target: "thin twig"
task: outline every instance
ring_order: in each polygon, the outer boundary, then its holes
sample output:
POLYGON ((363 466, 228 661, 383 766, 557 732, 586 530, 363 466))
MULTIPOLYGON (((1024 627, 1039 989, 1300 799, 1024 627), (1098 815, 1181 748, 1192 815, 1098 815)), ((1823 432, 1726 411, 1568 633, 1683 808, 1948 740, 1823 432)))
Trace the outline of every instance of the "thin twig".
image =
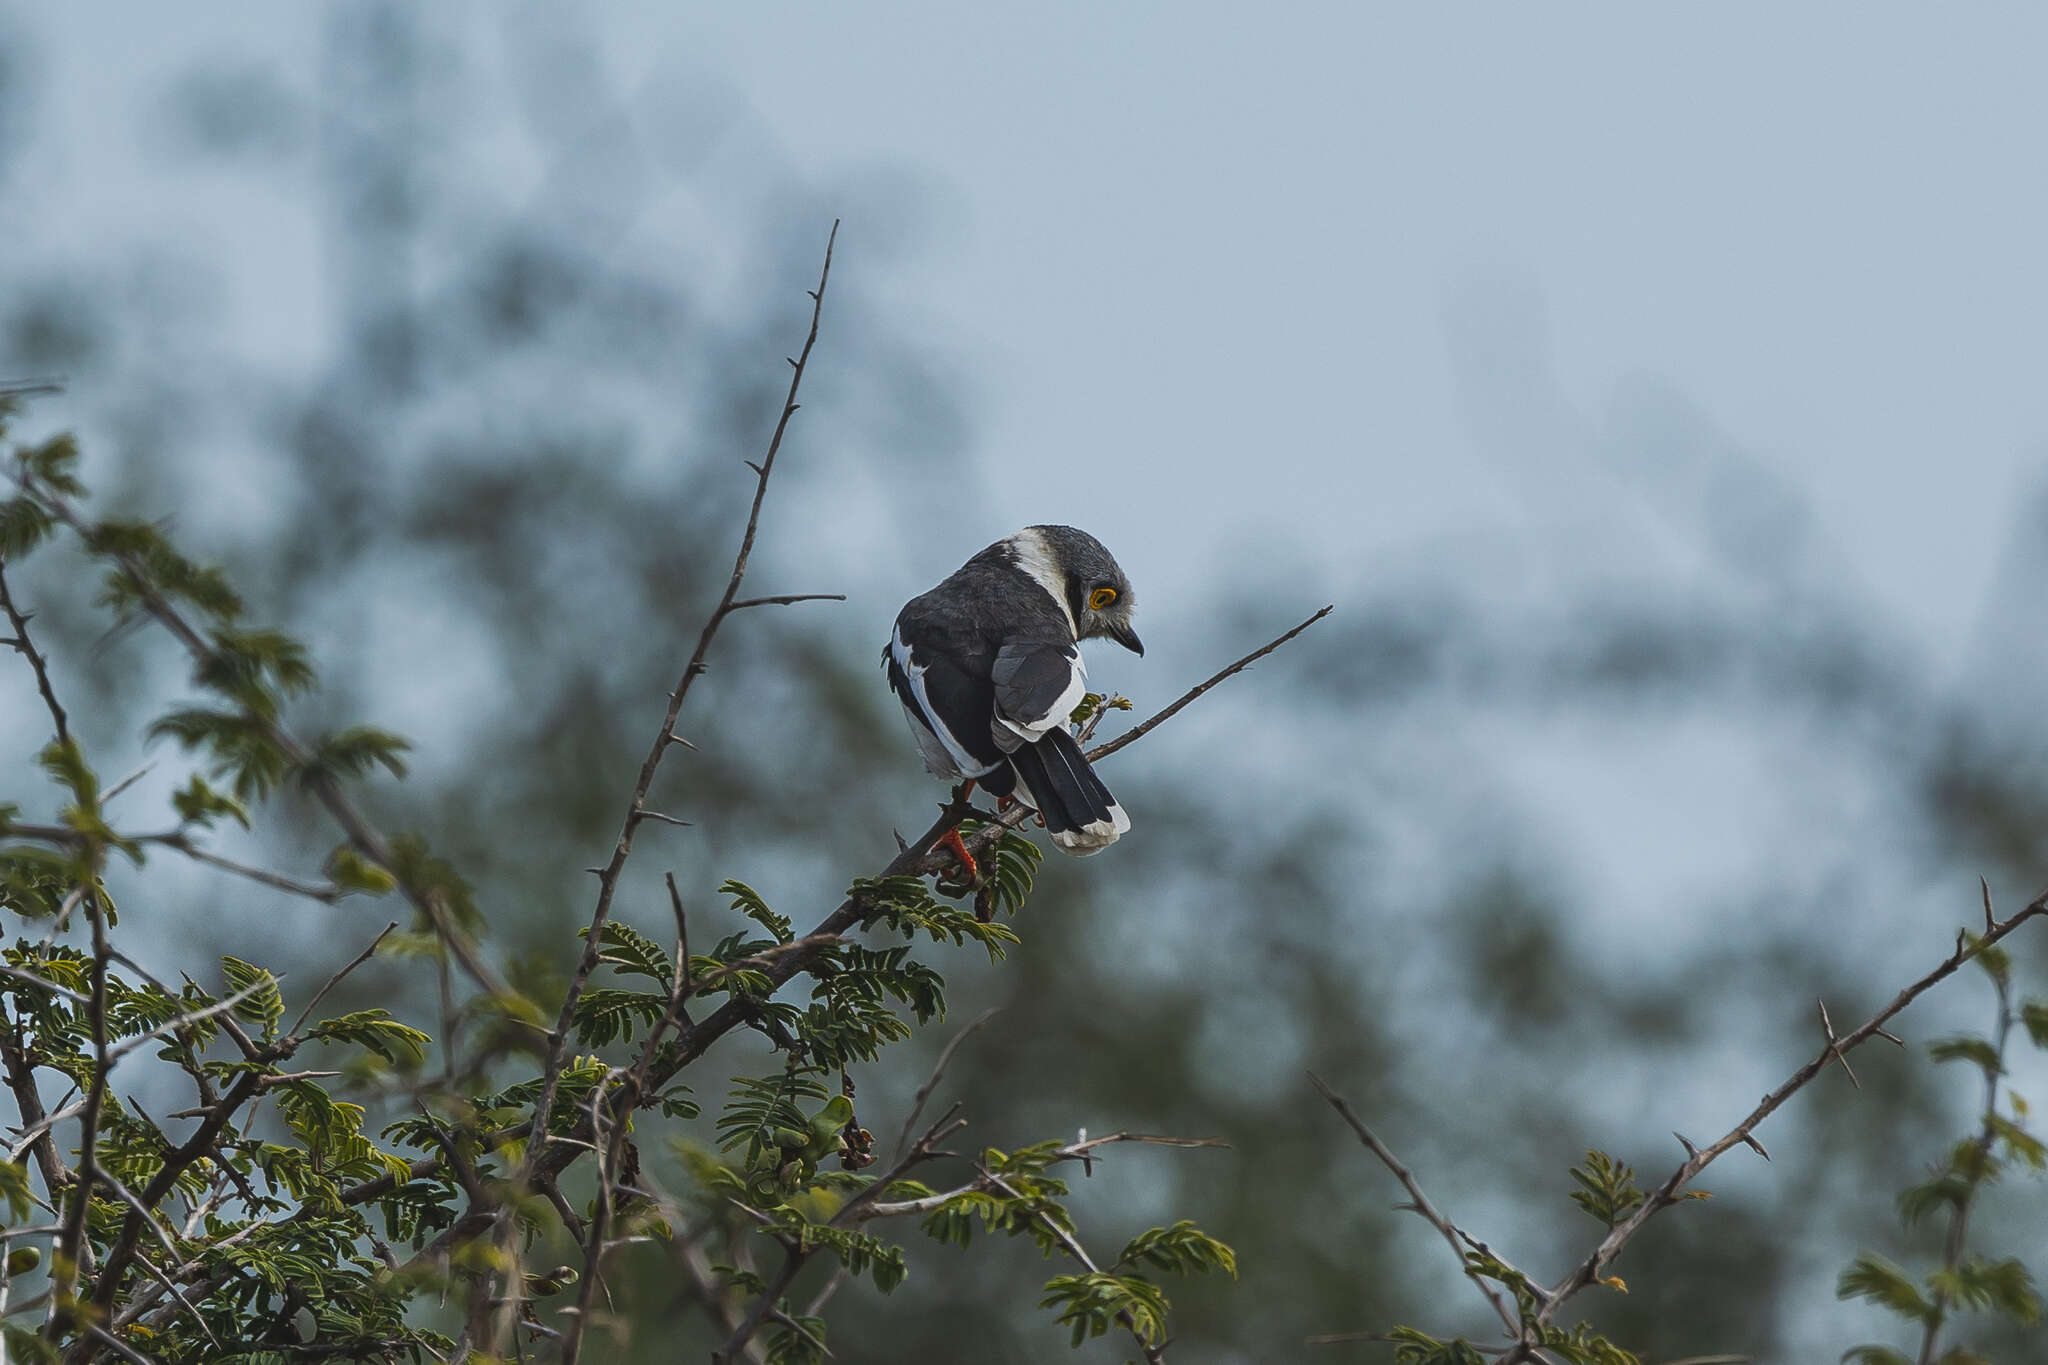
MULTIPOLYGON (((758 478, 743 537, 727 585, 703 627, 693 653, 669 699, 664 719, 642 765, 610 858, 599 874, 598 896, 589 921, 583 953, 570 979, 542 1069, 542 1082, 533 1112, 543 1134, 567 1051, 575 1011, 601 954, 603 930, 639 824, 646 818, 646 799, 691 686, 704 669, 710 647, 722 623, 734 610, 756 538, 769 481, 790 419, 798 409, 797 395, 816 340, 838 227, 836 219, 828 239, 817 289, 811 293, 814 305, 809 330, 799 356, 793 360, 790 384, 763 461, 754 467, 758 478)), ((519 1170, 519 1184, 529 1184, 552 1146, 545 1141, 532 1142, 519 1170)), ((579 1344, 574 1338, 564 1346, 564 1365, 574 1365, 579 1344)))
POLYGON ((332 904, 350 893, 350 889, 334 883, 311 883, 262 868, 240 863, 201 847, 181 831, 173 834, 147 837, 144 841, 170 848, 198 861, 259 884, 327 904, 332 904))
MULTIPOLYGON (((910 1151, 843 1204, 826 1222, 840 1227, 862 1220, 864 1210, 915 1166, 936 1155, 937 1145, 966 1124, 966 1120, 956 1117, 960 1106, 956 1103, 919 1138, 910 1151)), ((712 1357, 714 1365, 733 1365, 766 1318, 779 1309, 779 1302, 813 1252, 792 1243, 785 1246, 784 1262, 775 1279, 769 1282, 723 1345, 712 1357)))
POLYGON ((58 700, 50 679, 46 657, 37 651, 29 635, 28 626, 32 614, 25 614, 18 609, 8 589, 4 569, 4 561, 0 561, 0 609, 4 611, 13 632, 12 638, 2 643, 9 644, 26 657, 35 675, 39 691, 53 722, 58 744, 68 744, 70 740, 67 713, 58 700))
MULTIPOLYGON (((171 1264, 176 1264, 183 1258, 169 1232, 133 1191, 109 1172, 95 1165, 92 1174, 144 1219, 145 1225, 168 1254, 171 1264)), ((165 1289, 190 1313, 202 1332, 217 1349, 221 1346, 199 1310, 169 1278, 156 1270, 145 1257, 138 1255, 135 1261, 154 1277, 160 1279, 165 1289)))
POLYGON ((333 974, 320 988, 287 1032, 288 1036, 296 1037, 301 1029, 327 995, 345 978, 373 956, 386 937, 397 929, 398 923, 394 920, 386 926, 359 955, 333 974))
POLYGON ((78 1004, 90 1004, 91 997, 27 971, 0 963, 0 974, 29 983, 40 989, 46 990, 59 997, 78 1004))
POLYGON ((127 1056, 165 1034, 176 1032, 193 1024, 225 1013, 258 992, 276 984, 281 978, 266 976, 237 991, 206 1006, 185 1012, 139 1033, 129 1036, 105 1055, 105 1065, 111 1067, 127 1056))
POLYGON ((89 1335, 109 1348, 133 1365, 158 1365, 152 1359, 97 1325, 89 1327, 89 1335))
MULTIPOLYGON (((1998 1066, 1984 1068, 1985 1098, 1980 1133, 1971 1145, 1972 1160, 1954 1163, 1964 1169, 1965 1179, 1961 1195, 1949 1204, 1949 1226, 1944 1241, 1943 1274, 1930 1278, 1933 1289, 1932 1312, 1926 1315, 1917 1365, 1933 1365, 1938 1336, 1956 1296, 1951 1289, 1964 1257, 1973 1202, 1986 1178, 1993 1173, 1993 1165, 1987 1158, 1999 1132, 1998 1093, 2014 1019, 2007 977, 1991 973, 1999 1007, 1995 1044, 1998 1066)), ((1995 916, 1991 915, 1987 882, 1985 896, 1987 922, 1995 927, 1995 916)))
MULTIPOLYGON (((1230 1144, 1222 1138, 1185 1138, 1160 1135, 1119 1132, 1092 1139, 1081 1139, 1057 1149, 1047 1157, 1047 1165, 1071 1161, 1091 1162, 1097 1149, 1113 1144, 1134 1143, 1186 1148, 1227 1148, 1230 1144)), ((914 1199, 889 1202, 878 1199, 862 1206, 857 1221, 920 1215, 932 1212, 960 1196, 994 1188, 982 1174, 977 1174, 975 1179, 957 1188, 914 1199)))
POLYGON ((892 1159, 900 1159, 908 1149, 913 1131, 925 1105, 941 1079, 955 1051, 974 1033, 1000 1012, 1000 1007, 991 1007, 960 1030, 943 1048, 927 1080, 915 1095, 913 1104, 905 1119, 892 1159))
MULTIPOLYGON (((642 1099, 661 1090, 719 1039, 754 1016, 752 1002, 731 998, 702 1019, 681 1029, 674 1044, 653 1065, 640 1092, 642 1099)), ((769 979, 768 995, 813 964, 811 951, 788 951, 808 944, 827 945, 862 922, 870 912, 862 896, 848 896, 805 937, 786 947, 760 971, 769 979)), ((942 837, 967 817, 981 813, 958 795, 940 807, 938 818, 916 839, 902 846, 876 876, 925 875, 940 870, 942 855, 933 853, 942 837)), ((1111 743, 1090 753, 1091 761, 1135 741, 1180 710, 1204 691, 1295 637, 1331 609, 1327 608, 1252 653, 1232 664, 1166 709, 1111 743)), ((387 1194, 395 1183, 390 1176, 380 1176, 343 1192, 344 1203, 356 1204, 387 1194)), ((548 1142, 542 1168, 551 1175, 565 1169, 581 1149, 567 1145, 559 1137, 548 1142)), ((1028 809, 1021 807, 976 833, 969 842, 992 840, 1027 817, 1028 809)), ((594 1135, 579 1128, 576 1136, 587 1143, 594 1135)), ((612 1103, 621 1102, 624 1092, 615 1089, 612 1103)), ((530 1119, 520 1130, 532 1132, 530 1119)))
POLYGON ((760 606, 775 605, 788 605, 811 601, 846 601, 846 595, 839 593, 811 593, 766 596, 737 600, 725 604, 724 609, 727 613, 760 606))
POLYGON ((1301 623, 1270 642, 1234 662, 1190 690, 1164 709, 1104 744, 1089 751, 1086 756, 1091 763, 1116 752, 1139 738, 1177 713, 1209 690, 1285 644, 1331 613, 1335 605, 1326 605, 1301 623))
MULTIPOLYGON (((1688 1158, 1624 1221, 1614 1226, 1583 1262, 1553 1288, 1538 1312, 1536 1322, 1547 1325, 1571 1298, 1600 1279, 1606 1268, 1652 1217, 1680 1201, 1683 1189, 1709 1164, 1735 1146, 1744 1145, 1763 1152, 1751 1131, 1835 1060, 1874 1036, 1890 1037, 1883 1026, 1921 996, 1953 974, 1985 948, 1997 943, 2031 920, 2048 914, 2048 891, 2006 920, 1995 922, 1973 942, 1960 935, 1956 949, 1935 968, 1901 990, 1893 1000, 1857 1029, 1825 1043, 1819 1053, 1769 1094, 1729 1132, 1708 1146, 1689 1151, 1688 1158)), ((1531 1358, 1532 1350, 1525 1340, 1510 1349, 1501 1365, 1516 1365, 1531 1358)))
MULTIPOLYGON (((1042 1209, 1034 1206, 1034 1215, 1068 1254, 1091 1274, 1100 1274, 1100 1269, 1076 1237, 1042 1209)), ((1127 1308, 1118 1312, 1117 1321, 1126 1328, 1139 1346, 1149 1365, 1163 1365, 1165 1342, 1155 1343, 1138 1330, 1136 1320, 1127 1308)), ((1020 1192, 1000 1175, 984 1170, 982 1175, 992 1187, 1021 1202, 1028 1202, 1020 1192)))
POLYGON ((1511 1335, 1520 1335, 1520 1319, 1498 1290, 1473 1270, 1466 1260, 1466 1236, 1429 1200, 1412 1173, 1370 1129, 1342 1097, 1313 1072, 1308 1072, 1309 1078, 1317 1090, 1353 1130, 1363 1144, 1397 1179, 1409 1195, 1409 1203, 1401 1207, 1413 1212, 1435 1227, 1451 1248, 1468 1278, 1475 1284, 1499 1316, 1511 1335))
MULTIPOLYGON (((79 1318, 71 1303, 83 1263, 85 1226, 95 1177, 98 1132, 110 1068, 108 1041, 107 980, 112 951, 107 933, 106 906, 97 890, 88 891, 86 911, 92 937, 90 1025, 95 1060, 86 1092, 79 1143, 79 1165, 65 1213, 63 1230, 54 1251, 52 1272, 53 1310, 45 1325, 44 1338, 55 1343, 79 1318)), ((86 881, 89 886, 96 876, 97 869, 87 869, 86 881)))

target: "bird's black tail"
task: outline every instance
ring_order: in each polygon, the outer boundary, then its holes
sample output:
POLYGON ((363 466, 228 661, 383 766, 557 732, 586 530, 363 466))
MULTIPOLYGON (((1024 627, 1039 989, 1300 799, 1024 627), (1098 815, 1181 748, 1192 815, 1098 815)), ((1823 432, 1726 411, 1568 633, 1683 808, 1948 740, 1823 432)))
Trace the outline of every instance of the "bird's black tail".
POLYGON ((1130 827, 1129 819, 1084 757, 1075 738, 1062 727, 1055 726, 1040 740, 1022 746, 1010 755, 1010 762, 1021 777, 1057 848, 1074 855, 1092 854, 1111 843, 1130 827))

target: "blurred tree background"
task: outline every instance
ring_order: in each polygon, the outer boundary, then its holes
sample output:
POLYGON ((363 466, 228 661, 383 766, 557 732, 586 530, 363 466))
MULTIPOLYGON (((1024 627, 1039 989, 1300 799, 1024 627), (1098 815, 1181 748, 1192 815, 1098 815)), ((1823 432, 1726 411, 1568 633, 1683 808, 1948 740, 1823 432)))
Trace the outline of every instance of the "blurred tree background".
MULTIPOLYGON (((1592 419, 1559 408, 1537 300, 1499 279, 1474 285, 1450 310, 1451 364, 1476 445, 1501 457, 1572 444, 1595 462, 1526 488, 1568 507, 1574 478, 1618 481, 1657 532, 1561 520, 1559 536, 1600 546, 1594 570, 1558 571, 1487 543, 1435 543, 1325 582, 1276 553, 1230 561, 1211 583, 1138 583, 1147 607, 1179 596, 1182 637, 1164 658, 1099 670, 1146 709, 1330 599, 1340 614, 1110 767, 1137 830, 1106 857, 1048 867, 1007 963, 958 967, 955 1019, 1001 1007, 947 1075, 982 1144, 1115 1129, 1225 1136, 1229 1151, 1122 1151, 1076 1201, 1086 1232, 1187 1214, 1238 1249, 1241 1279, 1177 1294, 1175 1360, 1381 1359, 1384 1346, 1304 1346, 1308 1334, 1407 1322, 1483 1334, 1487 1321, 1445 1251, 1307 1085, 1309 1067, 1349 1096, 1460 1222, 1536 1273, 1560 1274, 1598 1230, 1568 1203, 1564 1169, 1597 1144, 1659 1177, 1682 1155, 1669 1133, 1718 1134, 1814 1050, 1813 1000, 1858 1021, 1945 953, 1984 876, 2008 908, 2048 881, 2048 735, 2038 717, 2045 497, 2018 509, 1975 659, 1928 658, 1829 556, 1802 499, 1669 384, 1631 381, 1592 419)), ((813 184, 792 171, 743 98, 717 86, 622 93, 571 18, 522 12, 488 62, 412 5, 333 5, 305 71, 232 60, 197 65, 159 92, 140 138, 214 213, 279 192, 317 205, 305 296, 234 304, 238 263, 178 205, 116 238, 23 231, 0 257, 0 375, 65 378, 28 424, 77 428, 111 509, 171 521, 186 549, 227 564, 258 618, 292 623, 319 659, 336 707, 413 737, 416 775, 376 813, 387 828, 420 830, 482 890, 501 946, 533 980, 560 973, 658 706, 723 578, 782 384, 827 226, 845 218, 833 297, 753 572, 762 592, 844 591, 851 597, 736 622, 683 723, 699 750, 666 771, 655 803, 696 826, 652 831, 620 903, 624 918, 662 934, 664 868, 707 918, 718 881, 742 877, 784 908, 827 908, 936 802, 874 661, 894 607, 1012 526, 1005 479, 973 460, 972 381, 891 285, 919 241, 926 188, 902 177, 813 184), (245 320, 270 308, 325 320, 311 350, 245 320)), ((1717 1352, 1765 1360, 1872 1339, 1883 1327, 1832 1287, 1859 1247, 1924 1261, 1937 1233, 1900 1234, 1892 1202, 1968 1124, 1969 1093, 1917 1045, 1984 1012, 1961 983, 1906 1018, 1907 1051, 1858 1054, 1861 1090, 1831 1073, 1764 1129, 1770 1165, 1736 1153, 1704 1180, 1717 1198, 1667 1213, 1632 1246, 1597 1320, 1650 1362, 1717 1352)), ((838 1360, 1044 1362, 1067 1350, 1029 1289, 1043 1277, 1026 1245, 948 1257, 913 1245, 912 1276, 891 1301, 848 1285, 832 1340, 838 1360)), ((130 913, 167 955, 232 950, 313 979, 373 930, 355 904, 310 908, 237 886, 180 901, 167 868, 130 913)), ((163 639, 48 637, 94 589, 53 553, 20 583, 80 704, 76 724, 112 771, 141 765, 129 720, 181 690, 186 670, 163 639)), ((34 218, 48 89, 32 12, 0 24, 0 225, 34 218)), ((629 1293, 638 1326, 624 1360, 699 1358, 711 1337, 654 1254, 629 1293)), ((948 1030, 859 1077, 869 1126, 891 1131, 948 1030)), ((24 675, 0 671, 0 753, 16 771, 41 740, 24 675)), ((1981 1216, 1978 1240, 2024 1251, 2041 1190, 2024 1186, 1981 1216)), ((296 840, 263 853, 283 866, 316 863, 330 842, 306 812, 296 840)), ((374 967, 348 983, 355 1002, 396 1003, 374 967)), ((2030 1359, 2041 1343, 1979 1334, 1992 1359, 2030 1359)), ((2039 936, 2016 945, 2023 979, 2048 975, 2039 936)), ((1073 488, 1068 519, 1085 526, 1106 485, 1073 488)))

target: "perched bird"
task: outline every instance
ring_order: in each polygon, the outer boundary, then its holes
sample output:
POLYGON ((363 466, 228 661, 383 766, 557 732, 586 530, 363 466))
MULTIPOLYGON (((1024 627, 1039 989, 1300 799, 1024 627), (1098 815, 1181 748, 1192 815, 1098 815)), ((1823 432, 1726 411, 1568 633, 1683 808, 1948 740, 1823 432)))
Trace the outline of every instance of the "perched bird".
MULTIPOLYGON (((1131 625, 1132 595, 1128 580, 1107 550, 1094 537, 1069 526, 1037 524, 985 548, 934 589, 910 601, 900 612, 884 660, 891 688, 900 700, 929 772, 944 778, 966 777, 997 796, 1021 799, 1037 811, 1057 847, 1070 854, 1087 856, 1107 846, 1131 827, 1127 816, 1083 755, 1066 722, 1087 688, 1077 641, 1108 636, 1142 657, 1143 645, 1131 625)), ((975 868, 955 830, 946 840, 973 876, 975 868)))

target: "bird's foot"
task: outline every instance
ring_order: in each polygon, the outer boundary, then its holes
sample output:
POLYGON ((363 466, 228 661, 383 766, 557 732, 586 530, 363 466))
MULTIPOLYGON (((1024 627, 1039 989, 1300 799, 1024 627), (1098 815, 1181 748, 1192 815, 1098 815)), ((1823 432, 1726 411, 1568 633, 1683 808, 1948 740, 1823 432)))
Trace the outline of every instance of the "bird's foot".
POLYGON ((970 888, 979 885, 981 877, 977 862, 967 848, 956 825, 939 840, 939 846, 948 850, 957 858, 965 875, 966 883, 970 888))

